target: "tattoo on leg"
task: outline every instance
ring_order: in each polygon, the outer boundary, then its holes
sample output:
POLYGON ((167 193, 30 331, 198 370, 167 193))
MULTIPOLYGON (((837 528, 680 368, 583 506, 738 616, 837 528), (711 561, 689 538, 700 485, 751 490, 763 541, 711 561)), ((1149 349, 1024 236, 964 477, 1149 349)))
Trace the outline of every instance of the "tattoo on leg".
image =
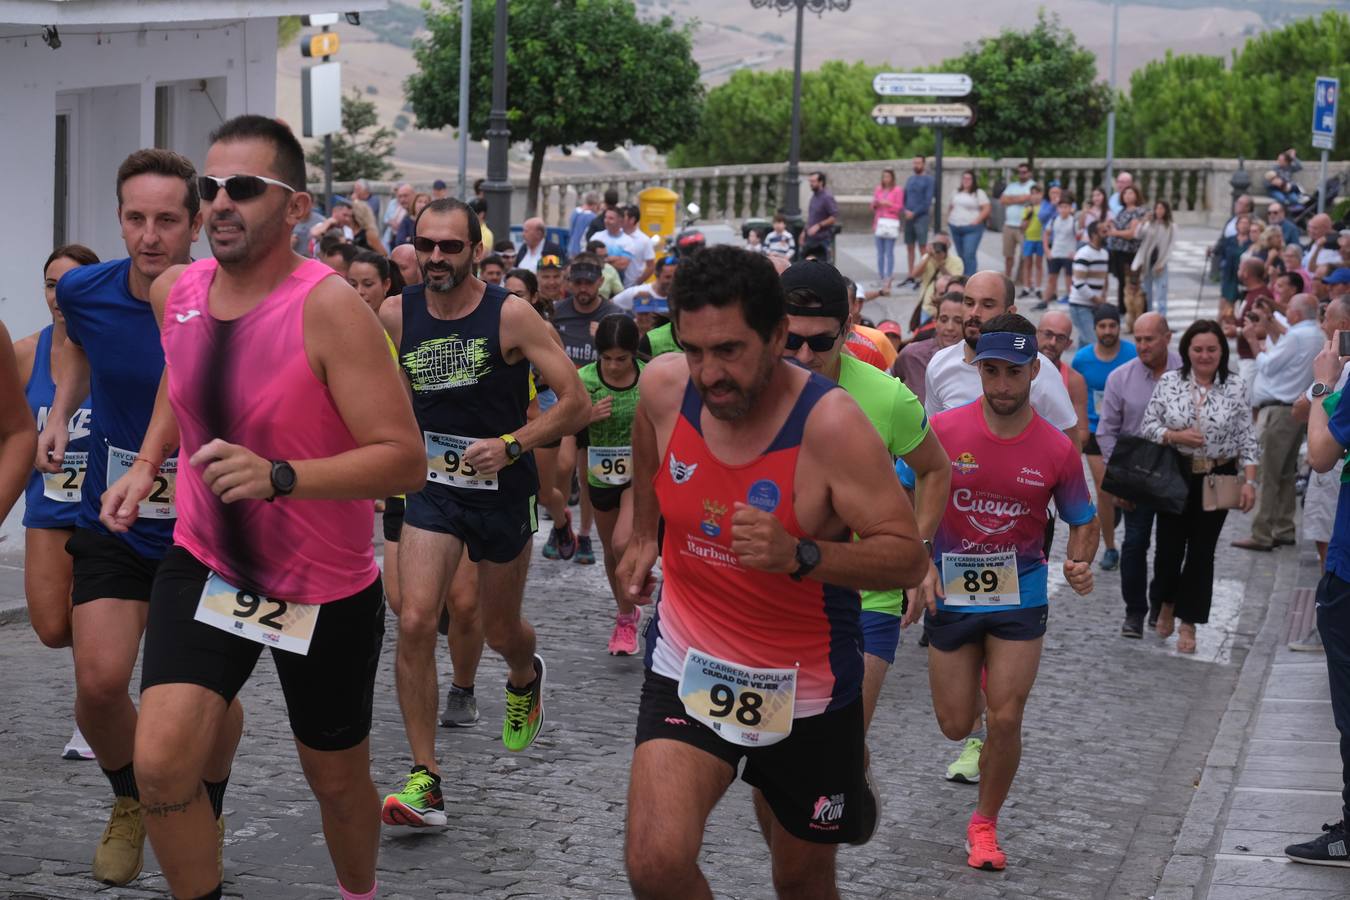
POLYGON ((158 803, 154 802, 142 804, 142 813, 146 815, 164 818, 172 814, 185 812, 190 806, 202 796, 204 789, 199 781, 194 793, 189 798, 176 802, 158 803))

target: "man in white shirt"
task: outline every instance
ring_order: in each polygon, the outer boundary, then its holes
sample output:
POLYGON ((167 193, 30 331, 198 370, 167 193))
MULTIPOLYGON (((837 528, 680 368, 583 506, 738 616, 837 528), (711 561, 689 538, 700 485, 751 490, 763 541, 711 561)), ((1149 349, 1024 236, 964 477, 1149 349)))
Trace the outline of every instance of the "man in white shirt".
POLYGON ((1029 163, 1023 162, 1017 166, 1017 181, 1008 184, 999 198, 1000 205, 1004 207, 1004 222, 1002 232, 1005 267, 1005 276, 1012 277, 1015 264, 1020 258, 1023 239, 1021 228, 1026 200, 1030 195, 1033 180, 1029 163))
MULTIPOLYGON (((1287 313, 1290 328, 1268 349, 1263 349, 1257 323, 1249 321, 1244 328, 1244 336, 1253 349, 1259 349, 1255 362, 1255 378, 1251 394, 1257 417, 1261 448, 1259 501, 1249 538, 1234 541, 1233 546, 1247 550, 1270 551, 1276 546, 1295 543, 1294 513, 1296 506, 1295 482, 1299 451, 1304 437, 1305 425, 1294 418, 1293 404, 1311 385, 1313 378, 1313 360, 1325 345, 1324 336, 1317 323, 1318 305, 1316 298, 1309 294, 1298 294, 1290 302, 1287 313)), ((1268 316, 1266 307, 1258 307, 1258 315, 1268 316)))
POLYGON ((1088 242, 1075 251, 1072 264, 1069 295, 1070 312, 1080 347, 1088 346, 1093 342, 1095 331, 1094 309, 1105 300, 1109 266, 1109 252, 1105 249, 1099 221, 1088 224, 1086 232, 1088 242))
POLYGON ((637 205, 629 205, 622 208, 624 219, 624 232, 634 241, 634 262, 624 274, 625 288, 643 284, 653 275, 655 264, 655 250, 650 236, 639 230, 640 210, 637 205))
POLYGON ((1303 267, 1310 272, 1316 273, 1318 266, 1329 265, 1335 267, 1341 265, 1341 256, 1338 246, 1338 236, 1333 230, 1333 221, 1327 213, 1319 213, 1311 218, 1308 223, 1309 248, 1304 255, 1303 267))
POLYGON ((628 270, 637 264, 636 276, 642 269, 641 264, 634 263, 638 252, 634 239, 623 230, 623 214, 620 208, 607 208, 604 212, 604 228, 596 233, 593 239, 603 242, 606 248, 607 262, 617 270, 626 286, 631 286, 628 270))
MULTIPOLYGON (((1005 313, 1015 313, 1015 286, 1011 280, 995 272, 983 271, 971 277, 965 287, 964 341, 938 351, 930 361, 925 377, 925 408, 929 416, 976 400, 984 394, 979 373, 973 362, 982 323, 1005 313)), ((1077 426, 1078 416, 1057 367, 1042 354, 1040 372, 1032 383, 1031 402, 1035 411, 1065 433, 1077 447, 1081 447, 1077 426)))
POLYGON ((635 301, 644 296, 659 302, 667 302, 676 271, 676 256, 667 256, 658 261, 655 266, 656 279, 650 284, 642 283, 626 289, 611 298, 611 302, 629 314, 633 313, 635 301))
POLYGON ((517 251, 516 266, 536 273, 539 261, 546 255, 564 256, 560 247, 547 241, 547 230, 542 218, 535 217, 526 220, 522 227, 523 242, 517 251))

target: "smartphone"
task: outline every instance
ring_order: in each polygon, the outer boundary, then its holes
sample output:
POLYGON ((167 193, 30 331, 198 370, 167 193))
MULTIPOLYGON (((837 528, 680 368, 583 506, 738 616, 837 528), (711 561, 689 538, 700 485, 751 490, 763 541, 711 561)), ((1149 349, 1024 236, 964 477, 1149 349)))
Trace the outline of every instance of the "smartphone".
POLYGON ((1350 356, 1350 331, 1343 331, 1339 333, 1339 356, 1350 356))

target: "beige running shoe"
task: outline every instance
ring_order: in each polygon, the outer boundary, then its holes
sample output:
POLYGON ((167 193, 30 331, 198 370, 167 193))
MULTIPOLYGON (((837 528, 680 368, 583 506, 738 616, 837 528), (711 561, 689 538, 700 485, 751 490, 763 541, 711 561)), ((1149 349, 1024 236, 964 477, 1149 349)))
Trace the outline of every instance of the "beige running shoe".
POLYGON ((100 882, 115 885, 124 885, 135 879, 142 871, 143 849, 146 835, 139 801, 128 797, 117 797, 108 822, 95 853, 92 870, 93 877, 100 882))

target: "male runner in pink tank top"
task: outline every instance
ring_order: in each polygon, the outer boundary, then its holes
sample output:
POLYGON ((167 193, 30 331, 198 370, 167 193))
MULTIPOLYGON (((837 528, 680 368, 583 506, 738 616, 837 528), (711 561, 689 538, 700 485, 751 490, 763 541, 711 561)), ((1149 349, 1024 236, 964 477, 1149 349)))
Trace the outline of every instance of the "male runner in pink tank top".
POLYGON ((374 680, 384 631, 384 598, 372 546, 373 500, 420 487, 425 464, 412 412, 374 313, 341 278, 290 251, 289 234, 310 213, 302 149, 286 125, 258 116, 242 116, 224 123, 213 136, 199 183, 214 258, 167 270, 150 293, 160 322, 167 366, 153 418, 133 468, 104 495, 101 518, 113 530, 133 522, 163 454, 181 446, 176 541, 156 573, 147 628, 135 758, 147 831, 174 897, 220 898, 216 824, 202 787, 203 765, 228 705, 247 680, 264 646, 271 647, 303 769, 319 803, 328 848, 343 899, 374 897, 380 806, 368 769, 374 680))
POLYGON ((633 431, 635 508, 634 533, 617 575, 635 599, 646 591, 657 552, 658 518, 665 517, 662 594, 648 634, 647 658, 628 801, 626 861, 630 884, 638 898, 712 897, 697 861, 706 819, 746 759, 743 779, 755 787, 756 812, 772 854, 775 886, 784 894, 834 897, 836 846, 868 841, 876 824, 876 799, 864 777, 861 685, 863 668, 858 588, 916 587, 929 566, 913 515, 879 436, 852 398, 829 381, 781 358, 787 337, 784 292, 769 260, 732 247, 712 247, 681 263, 670 299, 684 352, 663 355, 644 370, 633 431))

